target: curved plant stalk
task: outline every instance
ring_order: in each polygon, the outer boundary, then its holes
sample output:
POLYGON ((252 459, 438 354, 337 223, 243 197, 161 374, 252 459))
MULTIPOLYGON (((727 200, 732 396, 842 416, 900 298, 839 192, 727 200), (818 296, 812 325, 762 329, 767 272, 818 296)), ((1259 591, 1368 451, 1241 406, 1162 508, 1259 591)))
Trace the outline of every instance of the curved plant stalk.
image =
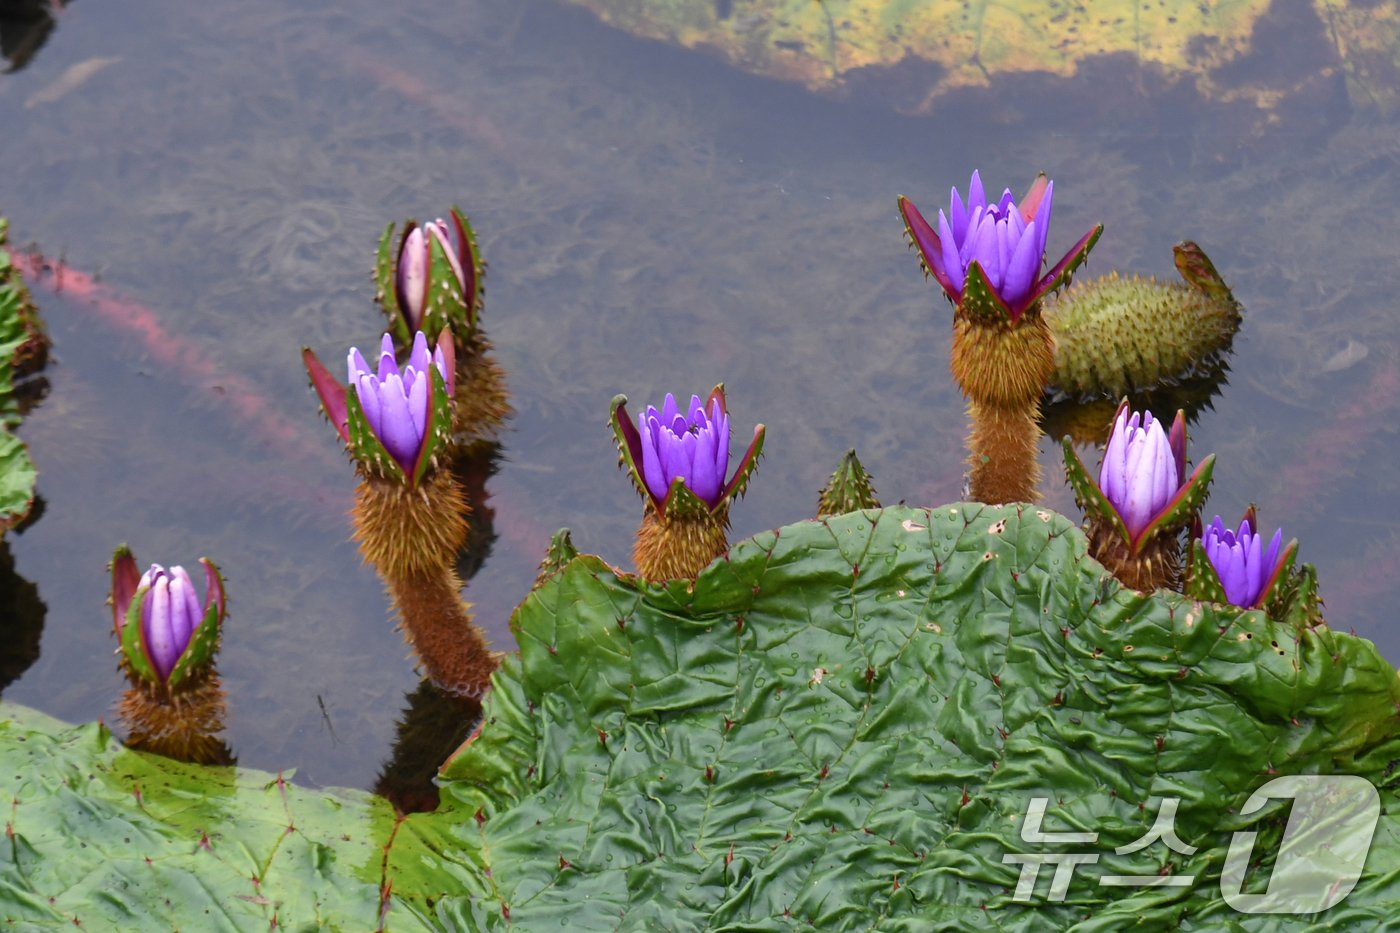
MULTIPOLYGON (((453 388, 436 364, 426 367, 429 381, 427 424, 414 460, 403 464, 392 455, 371 427, 358 395, 333 378, 310 350, 303 350, 304 361, 327 414, 345 442, 361 478, 351 515, 362 556, 378 570, 394 603, 402 631, 429 678, 441 689, 464 696, 480 696, 487 688, 499 661, 472 617, 469 604, 459 595, 463 585, 455 570, 456 557, 467 540, 470 505, 445 457, 450 448, 453 388)), ((444 350, 443 370, 454 375, 452 339, 439 343, 444 350)))

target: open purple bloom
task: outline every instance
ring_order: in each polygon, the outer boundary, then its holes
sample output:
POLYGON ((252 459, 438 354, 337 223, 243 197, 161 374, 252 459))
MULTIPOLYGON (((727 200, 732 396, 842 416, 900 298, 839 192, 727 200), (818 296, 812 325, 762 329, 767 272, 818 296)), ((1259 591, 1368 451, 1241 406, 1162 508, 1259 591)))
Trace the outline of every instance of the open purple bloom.
POLYGON ((1184 422, 1180 433, 1181 443, 1176 443, 1178 432, 1174 425, 1171 440, 1159 421, 1147 411, 1130 413, 1126 405, 1120 408, 1108 442, 1099 476, 1099 488, 1121 517, 1130 537, 1136 538, 1173 501, 1182 485, 1185 459, 1184 422))
MULTIPOLYGON (((454 234, 444 219, 440 218, 420 226, 410 225, 401 243, 395 274, 395 287, 398 304, 407 318, 410 330, 415 331, 421 329, 427 296, 431 286, 430 277, 431 254, 429 237, 435 237, 440 243, 455 274, 458 288, 466 300, 471 300, 464 271, 464 262, 470 261, 466 254, 465 233, 460 229, 454 234)), ((459 223, 454 214, 454 226, 459 223)))
POLYGON ((661 409, 651 406, 638 418, 641 440, 642 474, 648 490, 657 502, 664 502, 671 484, 681 477, 690 491, 713 508, 723 496, 729 459, 729 423, 720 398, 712 397, 708 414, 699 397, 693 394, 686 415, 682 413, 673 395, 668 393, 661 409))
POLYGON ((421 448, 429 420, 430 386, 429 365, 436 365, 450 388, 453 377, 440 345, 430 357, 425 336, 420 330, 415 336, 407 365, 401 370, 396 361, 392 339, 388 333, 384 334, 376 369, 372 369, 356 347, 349 351, 347 362, 349 383, 356 391, 368 425, 389 453, 406 472, 411 472, 421 448))
POLYGON ((909 231, 929 270, 955 303, 961 302, 968 276, 977 270, 1013 321, 1056 284, 1073 260, 1083 255, 1097 235, 1099 227, 1092 230, 1042 278, 1041 274, 1052 210, 1053 184, 1040 175, 1019 205, 1008 188, 995 203, 987 200, 979 174, 974 170, 965 202, 955 187, 951 192, 949 210, 939 212, 936 232, 909 200, 900 198, 900 206, 909 231))
POLYGON ((1225 526, 1220 516, 1216 515, 1212 522, 1203 531, 1200 542, 1223 587, 1226 597, 1231 604, 1244 608, 1257 607, 1281 560, 1282 540, 1282 529, 1276 531, 1267 547, 1263 547, 1263 537, 1254 530, 1249 519, 1245 518, 1236 531, 1225 526))

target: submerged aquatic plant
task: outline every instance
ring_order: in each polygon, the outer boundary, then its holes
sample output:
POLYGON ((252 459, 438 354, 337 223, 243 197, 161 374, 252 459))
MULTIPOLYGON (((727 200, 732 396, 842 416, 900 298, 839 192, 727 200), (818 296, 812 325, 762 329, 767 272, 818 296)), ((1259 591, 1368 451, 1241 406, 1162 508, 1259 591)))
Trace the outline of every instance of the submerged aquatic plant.
POLYGON ((131 550, 124 545, 116 550, 111 566, 112 582, 110 601, 119 648, 120 665, 130 684, 118 709, 128 728, 128 744, 182 760, 215 763, 229 760, 228 748, 216 737, 224 725, 225 701, 214 664, 227 605, 222 577, 211 560, 200 558, 205 574, 205 596, 201 603, 194 583, 183 567, 153 564, 140 576, 131 550))
POLYGON ((1179 410, 1168 432, 1149 412, 1131 412, 1126 399, 1119 405, 1096 481, 1091 478, 1067 436, 1063 442, 1066 470, 1080 507, 1086 512, 1091 553, 1125 584, 1144 591, 1178 584, 1180 576, 1180 532, 1192 522, 1207 492, 1214 466, 1214 455, 1207 456, 1188 477, 1185 413, 1179 410))
POLYGON ((1019 204, 1008 188, 997 201, 988 203, 979 173, 973 173, 966 200, 953 188, 948 211, 939 211, 937 232, 906 197, 897 200, 908 238, 918 251, 924 272, 936 279, 955 306, 951 370, 969 404, 968 465, 971 497, 984 502, 1032 501, 1038 497, 1040 470, 1037 458, 1041 398, 1054 371, 1054 342, 1039 309, 1042 296, 1068 283, 1072 272, 1082 263, 1103 229, 1095 225, 1045 276, 1040 274, 1052 211, 1053 184, 1041 174, 1019 204))
POLYGON ((765 428, 758 424, 749 447, 729 481, 724 481, 729 467, 729 420, 722 386, 717 386, 704 404, 694 395, 684 413, 672 394, 667 395, 660 410, 650 405, 635 425, 625 410, 626 396, 617 396, 612 403, 611 420, 620 454, 620 463, 627 469, 646 506, 633 553, 640 575, 651 580, 690 578, 727 548, 728 509, 733 497, 744 492, 761 452, 765 428))

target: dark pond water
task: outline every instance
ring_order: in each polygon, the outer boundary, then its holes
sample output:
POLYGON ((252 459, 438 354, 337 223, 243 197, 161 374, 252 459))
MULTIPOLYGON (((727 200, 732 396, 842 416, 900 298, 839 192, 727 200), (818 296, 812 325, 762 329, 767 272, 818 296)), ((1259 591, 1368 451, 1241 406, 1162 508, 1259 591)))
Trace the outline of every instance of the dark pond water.
MULTIPOLYGON (((736 432, 766 421, 769 451, 734 519, 735 538, 812 514, 816 492, 846 447, 857 446, 886 500, 936 505, 960 495, 962 404, 946 368, 950 311, 907 253, 893 203, 899 192, 935 206, 977 166, 991 185, 1021 189, 1040 168, 1057 180, 1054 256, 1098 219, 1108 228, 1090 266, 1171 276, 1171 244, 1188 237, 1204 245, 1248 309, 1228 386, 1194 428, 1193 450, 1219 452, 1212 507, 1234 517, 1251 499, 1318 565, 1332 625, 1364 634, 1399 661, 1400 512, 1399 216, 1391 204, 1400 179, 1398 126, 1366 113, 1292 124, 1263 138, 1189 108, 1148 121, 1094 124, 1075 105, 981 106, 910 120, 877 105, 834 102, 607 30, 582 13, 543 2, 394 5, 364 3, 112 4, 83 0, 64 9, 57 30, 26 68, 0 78, 0 203, 16 241, 64 258, 76 274, 62 292, 35 287, 56 344, 48 395, 21 430, 42 472, 43 517, 9 541, 16 567, 47 606, 40 657, 5 696, 76 722, 106 716, 119 691, 103 568, 116 544, 129 541, 140 560, 187 564, 207 554, 226 570, 232 602, 220 667, 231 697, 230 740, 244 765, 295 769, 306 783, 370 786, 389 751, 398 714, 418 682, 377 580, 350 544, 346 514, 354 479, 298 365, 303 343, 332 360, 380 333, 368 278, 374 243, 388 220, 441 213, 455 200, 473 216, 490 267, 485 323, 508 373, 516 412, 492 490, 498 540, 468 594, 496 646, 512 648, 507 622, 554 528, 570 525, 577 544, 626 567, 640 503, 616 463, 605 419, 608 399, 620 390, 638 402, 726 383, 736 432), (87 301, 77 272, 153 316, 159 327, 140 332, 132 308, 87 301), (90 76, 75 86, 68 69, 85 62, 90 76)), ((1048 501, 1071 512, 1069 493, 1052 482, 1048 501)))

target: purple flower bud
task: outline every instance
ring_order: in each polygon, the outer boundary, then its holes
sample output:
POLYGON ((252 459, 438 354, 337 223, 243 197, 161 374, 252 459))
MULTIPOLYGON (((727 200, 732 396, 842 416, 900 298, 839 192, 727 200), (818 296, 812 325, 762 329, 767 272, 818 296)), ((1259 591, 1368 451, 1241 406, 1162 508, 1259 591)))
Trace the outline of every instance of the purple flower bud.
POLYGON ((440 218, 420 226, 411 226, 403 238, 396 266, 395 285, 398 303, 407 319, 410 330, 416 331, 421 328, 430 282, 431 253, 428 236, 436 238, 442 246, 455 275, 459 291, 465 295, 466 285, 461 255, 462 245, 455 242, 446 221, 440 218))
POLYGON ((1281 559, 1282 529, 1276 530, 1266 550, 1263 546, 1262 536, 1254 531, 1248 518, 1242 521, 1238 530, 1229 530, 1218 514, 1204 530, 1200 539, 1204 550, 1224 589, 1226 597, 1231 604, 1244 608, 1257 608, 1267 586, 1274 574, 1281 559))
POLYGON ((168 678, 180 657, 188 647, 192 636, 204 617, 205 611, 197 597, 194 585, 186 571, 178 565, 168 570, 158 564, 152 564, 139 580, 137 590, 145 589, 140 608, 140 622, 144 642, 151 661, 162 681, 168 678))
POLYGON ((377 367, 372 369, 357 348, 351 348, 347 358, 348 382, 355 390, 369 426, 388 452, 406 472, 411 471, 421 449, 428 423, 430 394, 429 363, 436 365, 451 391, 453 378, 440 345, 429 357, 425 335, 420 331, 415 334, 407 365, 401 371, 395 359, 392 338, 388 333, 383 335, 377 367))
POLYGON ((674 480, 682 477, 687 488, 712 508, 722 500, 729 458, 729 428, 728 417, 718 397, 712 398, 708 414, 698 396, 692 396, 686 413, 682 413, 673 395, 668 393, 660 412, 652 405, 639 418, 643 478, 648 490, 657 502, 663 502, 674 480))
POLYGON ((1120 409, 1107 445, 1099 476, 1099 488, 1121 517, 1130 537, 1136 538, 1175 498, 1183 481, 1176 452, 1161 423, 1148 412, 1130 413, 1125 405, 1120 409))

